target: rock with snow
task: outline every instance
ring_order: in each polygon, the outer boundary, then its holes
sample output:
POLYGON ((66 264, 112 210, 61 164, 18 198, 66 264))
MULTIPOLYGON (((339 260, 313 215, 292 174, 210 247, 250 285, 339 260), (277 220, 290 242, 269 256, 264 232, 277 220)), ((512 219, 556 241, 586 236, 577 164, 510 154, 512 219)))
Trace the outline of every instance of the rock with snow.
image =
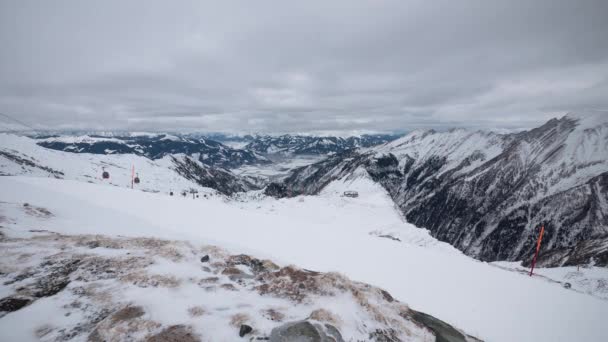
POLYGON ((273 329, 270 335, 269 342, 309 341, 312 342, 344 342, 343 338, 336 328, 329 324, 314 323, 309 321, 300 321, 296 322, 290 322, 273 329))
POLYGON ((253 330, 253 328, 251 326, 244 324, 240 326, 239 332, 239 336, 242 337, 252 332, 253 330))
MULTIPOLYGON (((108 341, 131 340, 196 342, 201 341, 228 341, 234 339, 236 326, 240 338, 249 335, 278 342, 304 340, 324 342, 344 342, 343 335, 350 340, 360 340, 375 336, 377 331, 389 331, 398 340, 424 341, 434 337, 433 328, 413 319, 415 312, 396 300, 387 301, 381 290, 366 284, 354 282, 339 274, 306 271, 291 265, 275 270, 261 266, 263 262, 246 254, 232 255, 215 246, 197 246, 186 242, 145 238, 115 238, 99 235, 67 235, 48 232, 30 233, 17 238, 9 238, 0 242, 3 256, 0 263, 5 281, 0 290, 11 295, 0 300, 0 307, 4 315, 0 317, 0 334, 8 340, 23 341, 33 336, 47 340, 71 340, 108 341), (197 271, 197 252, 203 250, 214 256, 209 271, 197 271), (53 287, 53 291, 40 294, 35 290, 54 279, 62 279, 62 287, 53 287), (251 272, 257 275, 237 281, 232 280, 233 268, 240 273, 251 272), (82 250, 94 240, 101 247, 82 250), (331 312, 324 308, 327 303, 341 303, 332 307, 331 312), (295 323, 284 323, 285 318, 296 319, 295 323), (53 297, 47 301, 41 297, 53 297)), ((371 341, 383 341, 374 337, 371 341)))
POLYGON ((243 177, 236 175, 229 171, 223 169, 210 167, 194 159, 184 155, 185 156, 170 156, 174 166, 174 170, 183 177, 194 182, 203 187, 214 189, 223 194, 227 195, 231 195, 237 192, 241 192, 251 190, 259 189, 255 182, 250 181, 248 177, 243 177))

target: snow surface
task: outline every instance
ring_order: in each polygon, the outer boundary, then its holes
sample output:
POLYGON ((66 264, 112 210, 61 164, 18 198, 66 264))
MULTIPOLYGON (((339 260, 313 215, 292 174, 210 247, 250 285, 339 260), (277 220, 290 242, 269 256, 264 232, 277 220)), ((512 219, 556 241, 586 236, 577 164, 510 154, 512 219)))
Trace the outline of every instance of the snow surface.
MULTIPOLYGON (((535 268, 534 274, 543 277, 549 282, 558 283, 563 286, 568 282, 573 290, 588 294, 608 301, 608 270, 603 267, 598 267, 586 265, 582 267, 569 266, 567 267, 545 268, 535 268)), ((519 262, 509 262, 502 261, 490 263, 501 268, 524 274, 529 274, 529 269, 521 266, 519 262)))
POLYGON ((49 209, 55 216, 44 221, 32 216, 19 218, 19 225, 70 234, 100 234, 128 236, 148 236, 223 246, 233 253, 246 253, 318 271, 338 271, 353 279, 384 288, 396 298, 416 309, 433 315, 473 335, 488 341, 605 341, 608 331, 605 320, 608 315, 608 301, 567 289, 542 277, 530 277, 469 258, 447 244, 435 241, 425 230, 418 229, 401 218, 388 195, 360 171, 353 177, 332 183, 318 196, 287 199, 255 198, 240 202, 218 198, 194 200, 76 181, 29 177, 0 177, 0 201, 4 201, 1 214, 10 222, 14 213, 6 205, 26 202, 49 209), (340 197, 345 190, 359 191, 359 198, 340 197), (401 241, 380 236, 395 236, 401 241))
MULTIPOLYGON (((193 188, 202 193, 217 194, 215 190, 202 187, 195 183, 184 178, 173 170, 173 165, 170 156, 155 160, 131 154, 104 155, 84 153, 77 154, 49 149, 36 145, 36 141, 30 138, 8 134, 0 134, 0 151, 4 150, 42 166, 51 168, 64 173, 62 178, 123 187, 131 187, 131 176, 133 166, 140 179, 140 184, 135 185, 136 188, 144 191, 168 193, 172 190, 176 194, 182 190, 193 188), (110 180, 104 180, 101 176, 104 169, 110 173, 110 180)), ((53 177, 48 172, 38 168, 20 165, 0 155, 0 172, 11 175, 23 175, 43 177, 53 177)))
MULTIPOLYGON (((188 242, 162 241, 150 239, 108 238, 100 235, 76 236, 21 231, 11 233, 12 240, 2 242, 0 265, 4 271, 8 269, 23 271, 24 267, 39 265, 52 260, 56 265, 69 258, 77 258, 90 266, 79 269, 68 287, 51 297, 36 300, 33 304, 0 318, 0 339, 10 341, 34 341, 36 335, 45 341, 85 341, 89 333, 85 326, 103 311, 116 312, 117 308, 140 307, 143 316, 141 320, 129 321, 127 328, 115 320, 115 315, 96 324, 96 331, 109 332, 110 341, 144 340, 145 336, 156 333, 163 327, 186 324, 206 342, 245 340, 236 338, 240 323, 246 323, 256 328, 254 334, 266 335, 283 321, 298 321, 321 309, 331 313, 328 319, 340 317, 333 324, 337 324, 347 340, 365 340, 369 331, 387 327, 370 313, 374 312, 387 320, 395 317, 405 306, 396 302, 388 303, 379 291, 364 284, 356 284, 336 274, 327 275, 327 288, 331 289, 333 283, 356 290, 367 306, 375 311, 366 311, 351 292, 337 286, 332 294, 307 296, 307 301, 295 303, 285 296, 260 294, 246 280, 236 280, 220 272, 228 258, 221 249, 211 246, 196 247, 188 242), (200 263, 200 255, 211 255, 211 262, 200 263), (95 248, 84 247, 91 242, 97 243, 95 248), (74 330, 78 332, 74 338, 69 337, 74 330), (12 266, 17 260, 21 263, 18 267, 12 266), (111 271, 113 276, 107 277, 107 271, 111 271), (276 316, 269 318, 270 311, 276 316)), ((401 317, 400 321, 412 340, 429 341, 435 338, 428 331, 401 317)), ((0 285, 3 295, 11 295, 11 286, 0 285)), ((252 272, 250 268, 238 265, 246 273, 252 272)), ((21 281, 13 287, 25 285, 21 281)))

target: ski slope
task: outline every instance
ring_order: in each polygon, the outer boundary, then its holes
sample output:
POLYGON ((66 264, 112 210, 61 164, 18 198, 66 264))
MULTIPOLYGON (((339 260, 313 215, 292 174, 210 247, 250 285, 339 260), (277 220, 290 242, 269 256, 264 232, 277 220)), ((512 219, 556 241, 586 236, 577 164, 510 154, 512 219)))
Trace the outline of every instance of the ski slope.
MULTIPOLYGON (((171 191, 175 193, 192 188, 209 195, 219 193, 213 189, 202 187, 192 181, 186 179, 175 171, 170 156, 166 156, 160 159, 154 160, 132 154, 102 155, 97 154, 64 152, 45 148, 36 144, 36 140, 27 137, 10 134, 0 133, 0 175, 23 175, 39 177, 57 177, 57 175, 35 166, 15 162, 2 155, 3 151, 9 153, 39 166, 46 167, 61 173, 60 178, 83 181, 83 182, 107 184, 120 187, 131 187, 131 178, 133 167, 142 182, 134 186, 138 189, 149 192, 161 192, 167 194, 171 191), (110 173, 110 179, 104 180, 101 176, 104 169, 110 173)), ((71 139, 81 139, 79 136, 71 139)))
POLYGON ((253 195, 241 201, 231 201, 218 197, 203 199, 182 198, 78 181, 28 177, 0 177, 0 214, 28 229, 41 229, 70 234, 99 234, 129 236, 146 236, 218 245, 235 253, 247 253, 318 271, 337 271, 353 279, 384 288, 396 298, 417 310, 429 313, 471 334, 487 341, 605 341, 607 336, 608 301, 563 288, 540 277, 532 278, 471 259, 450 246, 435 240, 425 231, 402 221, 387 194, 363 174, 359 173, 351 178, 333 183, 319 196, 285 199, 257 198, 253 195), (20 216, 9 208, 11 204, 24 202, 49 209, 55 216, 43 221, 31 216, 20 216), (339 195, 346 189, 359 191, 360 198, 346 198, 339 195))

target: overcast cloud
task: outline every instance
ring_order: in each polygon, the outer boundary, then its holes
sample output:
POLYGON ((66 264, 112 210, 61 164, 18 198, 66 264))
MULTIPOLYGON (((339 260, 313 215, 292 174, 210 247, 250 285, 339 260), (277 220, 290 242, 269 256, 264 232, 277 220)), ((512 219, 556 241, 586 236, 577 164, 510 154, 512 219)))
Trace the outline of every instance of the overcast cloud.
POLYGON ((564 112, 593 108, 608 109, 608 1, 536 0, 510 1, 352 1, 150 1, 48 1, 0 0, 0 110, 38 128, 65 129, 182 130, 243 132, 402 131, 418 128, 442 128, 455 126, 514 129, 530 127, 564 112))

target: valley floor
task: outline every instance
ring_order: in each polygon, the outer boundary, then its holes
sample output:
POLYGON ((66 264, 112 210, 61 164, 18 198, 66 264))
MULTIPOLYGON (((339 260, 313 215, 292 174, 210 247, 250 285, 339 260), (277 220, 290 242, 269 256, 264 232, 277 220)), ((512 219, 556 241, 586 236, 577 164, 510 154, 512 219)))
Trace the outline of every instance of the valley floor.
MULTIPOLYGON (((576 286, 569 290, 542 276, 532 277, 469 258, 445 243, 438 242, 425 231, 403 221, 386 192, 364 177, 332 184, 319 196, 276 200, 251 193, 238 201, 219 197, 191 199, 75 181, 25 177, 0 177, 0 217, 5 235, 16 236, 32 229, 39 229, 65 234, 102 234, 110 236, 145 237, 183 241, 189 243, 221 246, 234 255, 243 253, 273 260, 281 266, 293 264, 305 269, 324 272, 338 272, 356 281, 361 281, 385 289, 394 297, 414 309, 429 313, 479 338, 489 341, 605 341, 608 331, 605 320, 608 315, 608 300, 586 294, 576 286), (53 216, 29 214, 22 209, 23 203, 49 210, 53 216), (359 191, 359 198, 340 197, 346 189, 359 191)), ((0 318, 0 332, 8 328, 0 318)), ((539 270, 539 274, 550 276, 552 271, 539 270)), ((3 296, 7 290, 7 285, 0 285, 3 296)))

